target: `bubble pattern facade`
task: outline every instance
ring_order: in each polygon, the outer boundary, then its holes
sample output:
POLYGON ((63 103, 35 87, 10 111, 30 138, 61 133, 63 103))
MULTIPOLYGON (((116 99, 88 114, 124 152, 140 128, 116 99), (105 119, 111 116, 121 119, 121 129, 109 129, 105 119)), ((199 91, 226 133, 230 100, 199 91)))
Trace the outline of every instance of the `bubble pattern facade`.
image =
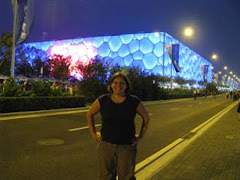
POLYGON ((74 69, 75 64, 79 61, 87 65, 91 59, 97 56, 101 58, 109 60, 111 65, 117 65, 131 67, 136 65, 147 72, 169 77, 180 77, 189 80, 203 81, 203 77, 202 66, 207 65, 209 66, 207 74, 207 82, 212 82, 212 64, 201 56, 190 49, 168 34, 163 32, 158 33, 145 33, 129 34, 114 36, 108 36, 72 39, 33 43, 26 44, 26 46, 31 46, 46 51, 49 56, 53 56, 55 54, 66 56, 71 56, 72 62, 70 66, 72 70, 70 75, 78 77, 79 75, 78 71, 74 69), (181 71, 177 73, 173 66, 170 58, 165 47, 165 44, 180 44, 179 57, 179 64, 181 71))

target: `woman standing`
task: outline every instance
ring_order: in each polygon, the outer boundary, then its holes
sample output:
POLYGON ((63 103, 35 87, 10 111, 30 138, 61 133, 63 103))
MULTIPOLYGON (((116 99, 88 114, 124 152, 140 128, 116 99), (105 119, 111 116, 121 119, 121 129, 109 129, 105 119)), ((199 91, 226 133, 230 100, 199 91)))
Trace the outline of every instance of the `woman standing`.
POLYGON ((104 180, 109 180, 116 179, 117 175, 119 180, 130 180, 135 179, 134 174, 135 166, 136 162, 137 144, 143 137, 146 132, 148 125, 149 121, 149 117, 148 113, 140 100, 135 96, 129 94, 129 89, 130 87, 129 82, 126 76, 119 72, 116 72, 111 79, 110 77, 109 86, 109 90, 110 94, 105 94, 101 96, 94 102, 92 106, 87 113, 87 117, 89 129, 92 136, 98 144, 99 170, 99 179, 104 180), (139 136, 135 136, 135 118, 137 112, 142 118, 142 124, 139 136), (96 131, 94 123, 94 117, 99 111, 101 115, 102 124, 101 133, 97 132, 96 131))

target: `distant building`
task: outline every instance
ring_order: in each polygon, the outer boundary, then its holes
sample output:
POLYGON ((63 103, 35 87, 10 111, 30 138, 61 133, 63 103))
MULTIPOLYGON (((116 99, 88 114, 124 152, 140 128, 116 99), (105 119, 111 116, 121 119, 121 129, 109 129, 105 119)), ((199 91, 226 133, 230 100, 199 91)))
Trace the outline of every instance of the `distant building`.
MULTIPOLYGON (((147 72, 169 77, 180 77, 189 80, 212 82, 213 73, 212 70, 212 64, 208 61, 196 53, 168 34, 163 32, 156 32, 154 33, 145 33, 127 34, 115 36, 104 36, 98 37, 80 38, 65 40, 50 41, 46 42, 31 43, 25 44, 28 46, 32 46, 45 51, 48 55, 52 56, 56 54, 67 56, 71 56, 72 61, 70 68, 74 67, 78 61, 88 64, 91 59, 97 56, 104 59, 108 59, 112 65, 118 64, 121 66, 139 66, 147 72), (175 61, 181 70, 177 73, 168 51, 168 46, 174 44, 179 44, 179 57, 178 61, 175 61)), ((75 69, 70 72, 72 76, 80 77, 80 75, 75 69)))

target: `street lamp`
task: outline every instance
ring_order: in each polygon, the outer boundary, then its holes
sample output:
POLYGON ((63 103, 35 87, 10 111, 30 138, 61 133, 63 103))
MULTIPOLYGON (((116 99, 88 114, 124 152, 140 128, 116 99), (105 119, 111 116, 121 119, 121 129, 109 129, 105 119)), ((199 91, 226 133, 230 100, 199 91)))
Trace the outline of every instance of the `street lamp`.
POLYGON ((217 60, 218 58, 217 54, 212 54, 212 57, 210 57, 214 60, 217 60))
POLYGON ((224 66, 224 69, 227 70, 228 69, 227 66, 224 66))
POLYGON ((184 30, 184 35, 187 37, 192 37, 194 33, 194 31, 192 27, 186 27, 184 30))

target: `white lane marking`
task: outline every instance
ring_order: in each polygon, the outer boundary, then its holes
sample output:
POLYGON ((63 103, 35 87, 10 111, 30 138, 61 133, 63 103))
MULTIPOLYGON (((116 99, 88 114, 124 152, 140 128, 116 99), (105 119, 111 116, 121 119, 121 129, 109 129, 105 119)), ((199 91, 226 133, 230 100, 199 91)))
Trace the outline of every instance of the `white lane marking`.
POLYGON ((140 170, 146 166, 151 163, 156 159, 163 155, 172 149, 183 141, 185 141, 181 138, 178 139, 164 148, 152 155, 147 158, 136 165, 135 172, 140 170))
MULTIPOLYGON (((82 127, 70 129, 68 130, 69 132, 78 131, 90 128, 87 126, 83 127, 82 127)), ((101 126, 101 124, 96 124, 95 127, 97 127, 101 126)))
POLYGON ((178 110, 180 108, 173 108, 171 109, 169 110, 171 111, 178 110))
POLYGON ((40 117, 49 116, 59 115, 70 114, 79 113, 86 112, 89 110, 77 110, 73 111, 59 112, 54 112, 48 113, 38 114, 24 115, 16 116, 4 117, 0 117, 0 121, 9 120, 17 119, 30 118, 40 117))

